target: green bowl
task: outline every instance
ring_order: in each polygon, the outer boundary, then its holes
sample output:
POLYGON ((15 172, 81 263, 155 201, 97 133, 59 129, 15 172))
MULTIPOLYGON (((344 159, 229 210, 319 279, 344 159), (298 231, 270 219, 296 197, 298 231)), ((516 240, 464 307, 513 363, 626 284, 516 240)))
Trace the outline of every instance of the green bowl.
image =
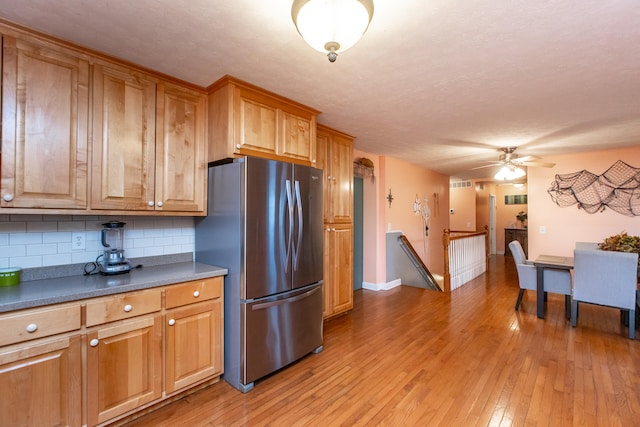
POLYGON ((21 268, 0 268, 0 287, 11 286, 18 285, 20 282, 21 268))

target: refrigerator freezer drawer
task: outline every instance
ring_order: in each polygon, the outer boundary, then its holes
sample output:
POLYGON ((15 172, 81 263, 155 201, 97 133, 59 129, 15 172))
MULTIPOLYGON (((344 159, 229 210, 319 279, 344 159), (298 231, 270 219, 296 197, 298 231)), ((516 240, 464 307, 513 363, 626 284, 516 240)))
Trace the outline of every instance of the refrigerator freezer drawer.
POLYGON ((293 362, 322 346, 323 339, 322 334, 322 284, 320 283, 276 296, 255 301, 250 303, 242 304, 245 322, 245 347, 241 383, 248 384, 293 362))

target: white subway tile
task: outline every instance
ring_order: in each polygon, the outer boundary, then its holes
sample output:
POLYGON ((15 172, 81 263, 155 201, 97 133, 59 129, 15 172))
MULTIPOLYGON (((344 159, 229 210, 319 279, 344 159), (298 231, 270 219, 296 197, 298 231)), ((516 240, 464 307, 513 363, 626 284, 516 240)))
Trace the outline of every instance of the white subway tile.
POLYGON ((163 255, 163 248, 154 246, 152 247, 145 247, 144 250, 144 256, 154 256, 163 255))
POLYGON ((9 240, 11 245, 30 244, 42 244, 42 233, 12 233, 9 240))
POLYGON ((155 238, 162 237, 163 235, 163 230, 161 229, 144 229, 143 234, 144 238, 155 238))
POLYGON ((165 245, 163 246, 162 247, 163 253, 164 255, 173 254, 177 254, 182 253, 181 249, 181 245, 165 245))
POLYGON ((9 262, 10 266, 14 267, 29 268, 42 267, 42 256, 21 256, 23 257, 17 256, 19 257, 10 257, 9 262))
POLYGON ((71 242, 71 232, 46 232, 42 234, 42 243, 52 243, 71 242))
POLYGON ((154 245, 157 246, 163 246, 172 245, 173 243, 173 239, 170 237, 162 237, 160 238, 154 238, 154 245))
POLYGON ((0 258, 0 268, 8 268, 9 266, 9 259, 7 258, 0 258))
POLYGON ((58 253, 58 245, 54 243, 49 244, 26 245, 27 252, 26 256, 47 255, 53 255, 58 253))
POLYGON ((40 221, 42 222, 27 222, 26 224, 27 228, 27 232, 56 232, 58 228, 58 224, 55 222, 48 221, 50 222, 40 221))
POLYGON ((13 245, 9 246, 0 246, 0 257, 6 257, 8 258, 18 256, 26 256, 26 245, 13 245))
POLYGON ((0 233, 0 245, 8 245, 9 243, 9 234, 7 233, 0 233))
POLYGON ((62 221, 58 222, 58 230, 61 231, 84 231, 86 230, 86 226, 84 221, 62 221))
POLYGON ((0 232, 13 233, 25 232, 26 230, 26 223, 21 221, 17 221, 19 222, 0 222, 0 232))
POLYGON ((146 248, 134 248, 130 249, 126 249, 125 252, 125 257, 128 258, 139 258, 145 256, 144 253, 144 249, 146 248))
POLYGON ((50 266, 70 264, 72 263, 72 259, 71 254, 68 253, 66 254, 44 255, 42 258, 42 266, 50 266))
POLYGON ((135 239, 134 242, 134 247, 136 248, 140 248, 153 247, 154 245, 154 241, 153 237, 148 239, 135 239))

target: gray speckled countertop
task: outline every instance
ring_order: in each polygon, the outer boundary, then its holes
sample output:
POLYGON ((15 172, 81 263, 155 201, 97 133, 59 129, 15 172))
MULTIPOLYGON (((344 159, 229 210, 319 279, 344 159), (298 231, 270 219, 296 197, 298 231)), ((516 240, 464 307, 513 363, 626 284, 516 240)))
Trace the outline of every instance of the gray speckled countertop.
POLYGON ((145 289, 182 282, 218 276, 227 274, 227 269, 219 267, 188 261, 133 269, 128 273, 117 275, 105 276, 100 274, 85 276, 71 276, 27 281, 23 281, 19 285, 7 287, 0 287, 0 313, 9 311, 89 298, 137 290, 145 289))

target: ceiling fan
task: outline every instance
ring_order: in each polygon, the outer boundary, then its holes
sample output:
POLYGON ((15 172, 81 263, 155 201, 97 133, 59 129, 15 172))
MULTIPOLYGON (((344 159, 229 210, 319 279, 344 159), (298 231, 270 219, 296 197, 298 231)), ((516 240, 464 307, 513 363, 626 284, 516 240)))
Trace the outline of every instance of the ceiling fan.
POLYGON ((472 169, 477 169, 489 167, 502 166, 501 168, 494 178, 498 180, 511 180, 523 177, 525 173, 521 166, 532 167, 543 167, 550 168, 556 165, 552 163, 537 161, 540 158, 533 156, 528 156, 520 157, 515 153, 516 147, 502 147, 497 150, 502 152, 497 161, 490 161, 490 164, 474 168, 472 169))

